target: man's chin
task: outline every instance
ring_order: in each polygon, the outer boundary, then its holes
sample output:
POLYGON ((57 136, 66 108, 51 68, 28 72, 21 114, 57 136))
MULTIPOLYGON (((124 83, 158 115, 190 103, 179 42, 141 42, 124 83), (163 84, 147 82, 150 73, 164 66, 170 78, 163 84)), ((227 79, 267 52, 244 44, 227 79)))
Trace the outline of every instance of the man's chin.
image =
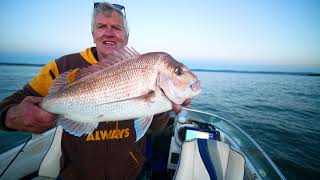
POLYGON ((103 47, 103 52, 107 54, 109 54, 113 53, 115 49, 118 49, 115 47, 105 47, 104 49, 103 47))
MULTIPOLYGON (((108 54, 112 54, 115 50, 119 48, 117 45, 102 45, 104 46, 100 46, 100 48, 99 48, 101 52, 102 53, 108 55, 108 54)), ((98 51, 98 48, 97 49, 98 51)))

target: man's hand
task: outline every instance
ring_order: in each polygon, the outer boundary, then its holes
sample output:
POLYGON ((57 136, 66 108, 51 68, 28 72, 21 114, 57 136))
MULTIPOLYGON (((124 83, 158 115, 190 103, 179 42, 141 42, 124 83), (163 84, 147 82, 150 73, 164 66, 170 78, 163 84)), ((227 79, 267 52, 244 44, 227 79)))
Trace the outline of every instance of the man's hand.
POLYGON ((8 109, 6 117, 5 124, 8 128, 35 133, 41 133, 54 126, 56 122, 56 115, 50 113, 42 109, 38 106, 41 101, 44 98, 40 97, 28 96, 19 104, 8 109))
POLYGON ((179 105, 174 103, 172 105, 172 110, 177 113, 181 112, 182 110, 182 106, 189 106, 191 103, 191 99, 187 99, 181 104, 183 105, 179 105))

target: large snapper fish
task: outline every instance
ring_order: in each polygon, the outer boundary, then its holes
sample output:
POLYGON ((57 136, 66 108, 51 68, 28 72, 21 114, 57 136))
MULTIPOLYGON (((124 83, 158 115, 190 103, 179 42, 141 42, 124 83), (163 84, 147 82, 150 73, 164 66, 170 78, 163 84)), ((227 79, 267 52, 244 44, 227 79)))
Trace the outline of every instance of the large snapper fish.
POLYGON ((196 76, 185 66, 177 61, 168 54, 163 52, 153 52, 140 55, 135 51, 125 47, 116 51, 106 59, 94 65, 77 70, 75 79, 71 81, 67 81, 70 72, 64 73, 54 80, 48 94, 40 105, 46 111, 60 115, 57 124, 62 126, 63 129, 76 136, 80 136, 91 133, 97 127, 99 122, 108 121, 115 121, 135 119, 136 140, 138 141, 146 132, 152 121, 154 114, 165 112, 172 109, 172 103, 181 104, 188 98, 198 95, 200 92, 200 83, 196 76))

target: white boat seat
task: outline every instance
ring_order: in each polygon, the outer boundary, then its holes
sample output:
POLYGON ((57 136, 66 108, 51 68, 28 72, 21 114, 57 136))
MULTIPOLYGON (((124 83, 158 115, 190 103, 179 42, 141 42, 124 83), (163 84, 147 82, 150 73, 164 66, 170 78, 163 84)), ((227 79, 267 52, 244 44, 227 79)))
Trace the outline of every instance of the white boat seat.
POLYGON ((196 139, 192 141, 187 141, 183 143, 181 152, 180 157, 180 161, 177 169, 175 175, 175 180, 238 180, 242 180, 244 176, 245 159, 241 154, 233 150, 226 144, 219 141, 207 139, 196 139))
POLYGON ((51 145, 46 155, 42 161, 40 166, 38 174, 40 176, 33 180, 47 179, 46 180, 51 178, 56 179, 59 174, 60 168, 60 159, 62 154, 61 151, 61 142, 62 134, 63 130, 61 126, 58 126, 56 129, 55 135, 51 145))

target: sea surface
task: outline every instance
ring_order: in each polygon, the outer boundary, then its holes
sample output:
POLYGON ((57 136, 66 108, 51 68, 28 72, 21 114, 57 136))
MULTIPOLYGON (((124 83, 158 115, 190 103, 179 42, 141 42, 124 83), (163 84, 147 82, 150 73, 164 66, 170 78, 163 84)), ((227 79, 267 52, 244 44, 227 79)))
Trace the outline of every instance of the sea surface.
MULTIPOLYGON (((265 151, 288 179, 320 179, 320 76, 312 76, 289 74, 247 73, 225 72, 205 72, 195 71, 201 81, 202 91, 201 95, 193 99, 191 107, 197 109, 219 115, 231 121, 240 127, 250 135, 265 151)), ((0 100, 19 89, 31 79, 42 68, 38 66, 5 65, 0 65, 0 100)), ((12 144, 16 145, 22 143, 28 138, 27 134, 16 133, 10 134, 0 132, 0 153, 6 151, 12 144)))

